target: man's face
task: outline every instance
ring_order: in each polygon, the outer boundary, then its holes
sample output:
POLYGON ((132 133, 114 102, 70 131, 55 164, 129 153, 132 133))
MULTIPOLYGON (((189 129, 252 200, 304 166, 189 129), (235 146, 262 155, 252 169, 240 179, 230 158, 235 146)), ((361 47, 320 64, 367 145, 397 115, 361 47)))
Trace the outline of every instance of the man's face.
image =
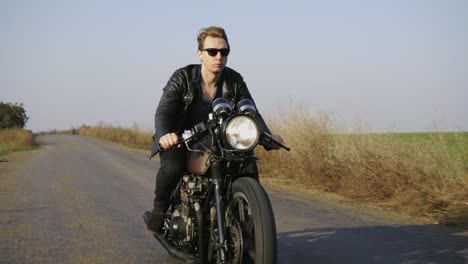
MULTIPOLYGON (((207 51, 197 51, 200 60, 203 67, 207 70, 213 73, 218 73, 222 71, 225 66, 227 62, 227 56, 222 56, 220 51, 214 56, 210 56, 207 51)), ((218 49, 227 49, 228 47, 226 41, 222 38, 212 37, 208 36, 204 42, 204 49, 211 49, 209 48, 218 49)))

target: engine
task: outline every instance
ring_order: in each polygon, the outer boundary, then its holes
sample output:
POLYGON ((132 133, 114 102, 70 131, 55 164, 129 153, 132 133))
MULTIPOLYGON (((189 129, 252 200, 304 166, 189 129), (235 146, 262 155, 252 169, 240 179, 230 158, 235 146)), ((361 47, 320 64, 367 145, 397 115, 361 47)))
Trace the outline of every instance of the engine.
POLYGON ((203 204, 205 198, 204 194, 208 185, 208 178, 197 175, 185 175, 182 179, 179 186, 179 194, 180 199, 172 213, 169 229, 171 237, 176 245, 180 247, 188 245, 196 242, 195 238, 197 231, 197 218, 194 204, 197 202, 203 204))

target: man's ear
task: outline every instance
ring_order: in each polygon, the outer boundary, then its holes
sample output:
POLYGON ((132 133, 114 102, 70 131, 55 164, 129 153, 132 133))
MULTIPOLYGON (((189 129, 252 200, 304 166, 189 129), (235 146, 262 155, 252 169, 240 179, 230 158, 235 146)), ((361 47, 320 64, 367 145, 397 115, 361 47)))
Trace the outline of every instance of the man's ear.
POLYGON ((198 50, 197 51, 197 56, 198 56, 200 61, 202 61, 202 51, 198 50))

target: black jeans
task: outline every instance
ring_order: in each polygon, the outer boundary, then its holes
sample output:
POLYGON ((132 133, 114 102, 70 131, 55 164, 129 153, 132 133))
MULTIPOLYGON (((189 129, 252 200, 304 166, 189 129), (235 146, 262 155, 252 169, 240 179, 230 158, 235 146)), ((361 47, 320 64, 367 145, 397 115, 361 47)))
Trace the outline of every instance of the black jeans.
POLYGON ((154 203, 154 209, 164 213, 168 208, 170 204, 170 195, 177 185, 180 179, 183 175, 186 170, 186 148, 182 144, 182 148, 175 147, 171 149, 166 151, 160 152, 160 167, 156 176, 155 196, 154 203))

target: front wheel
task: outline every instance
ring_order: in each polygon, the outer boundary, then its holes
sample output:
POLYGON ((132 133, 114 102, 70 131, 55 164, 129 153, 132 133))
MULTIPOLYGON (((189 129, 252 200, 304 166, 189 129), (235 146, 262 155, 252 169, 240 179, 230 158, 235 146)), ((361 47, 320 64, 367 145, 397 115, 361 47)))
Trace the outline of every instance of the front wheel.
POLYGON ((232 263, 256 263, 267 264, 276 263, 277 253, 277 245, 275 221, 273 211, 268 196, 258 181, 251 178, 240 178, 233 183, 232 188, 232 197, 227 208, 227 216, 226 221, 229 226, 229 247, 232 263))

